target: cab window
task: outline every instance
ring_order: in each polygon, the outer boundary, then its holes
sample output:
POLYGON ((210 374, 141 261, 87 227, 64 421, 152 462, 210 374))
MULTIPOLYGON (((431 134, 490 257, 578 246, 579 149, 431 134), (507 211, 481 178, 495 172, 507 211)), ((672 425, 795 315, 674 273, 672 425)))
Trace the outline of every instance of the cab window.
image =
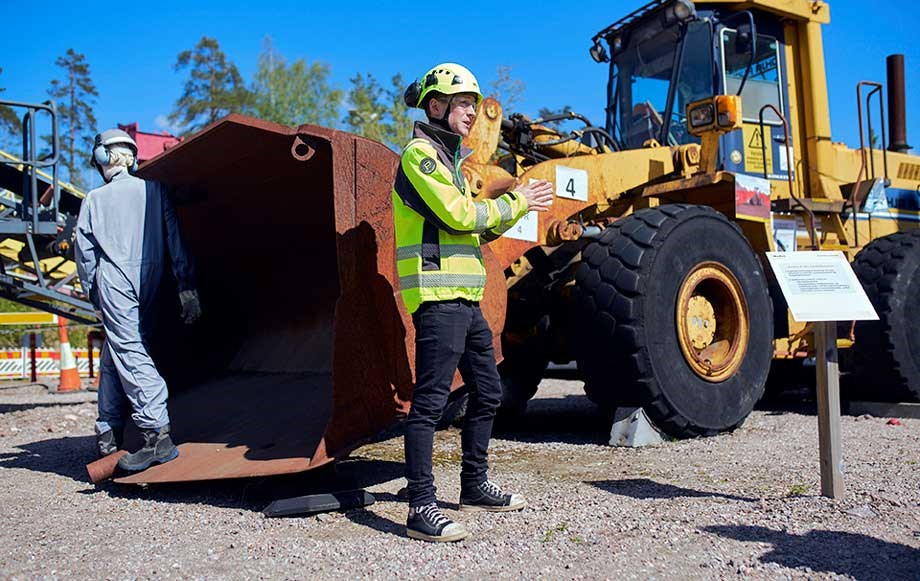
MULTIPOLYGON (((784 113, 780 81, 781 77, 779 51, 779 43, 774 37, 767 35, 757 35, 756 46, 756 56, 741 94, 743 121, 759 124, 759 114, 764 105, 771 104, 784 113)), ((723 80, 726 94, 736 94, 750 62, 750 50, 738 50, 736 41, 737 31, 725 28, 721 32, 721 44, 724 67, 723 80)), ((765 123, 777 125, 782 122, 769 110, 764 112, 765 123)))

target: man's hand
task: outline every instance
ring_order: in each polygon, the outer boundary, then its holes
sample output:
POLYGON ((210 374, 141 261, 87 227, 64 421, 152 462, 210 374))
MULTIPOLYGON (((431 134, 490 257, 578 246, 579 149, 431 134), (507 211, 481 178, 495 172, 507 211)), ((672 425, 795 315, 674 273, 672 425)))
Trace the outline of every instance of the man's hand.
POLYGON ((179 296, 181 307, 181 317, 186 324, 194 323, 201 315, 201 308, 197 290, 193 290, 180 291, 179 296))
POLYGON ((537 180, 516 188, 516 192, 522 195, 528 201, 528 211, 546 212, 552 206, 553 200, 553 186, 548 180, 537 180))

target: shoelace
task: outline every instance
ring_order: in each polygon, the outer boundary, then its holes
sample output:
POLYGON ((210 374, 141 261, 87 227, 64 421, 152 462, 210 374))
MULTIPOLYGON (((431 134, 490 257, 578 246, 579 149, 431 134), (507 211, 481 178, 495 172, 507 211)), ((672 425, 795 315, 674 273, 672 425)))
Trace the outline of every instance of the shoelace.
POLYGON ((480 485, 480 489, 486 493, 492 496, 501 498, 500 497, 504 496, 504 492, 496 485, 490 481, 487 480, 480 485))
POLYGON ((440 510, 436 503, 433 503, 417 508, 418 513, 422 515, 424 519, 431 523, 435 528, 442 524, 449 523, 450 519, 445 516, 440 510))

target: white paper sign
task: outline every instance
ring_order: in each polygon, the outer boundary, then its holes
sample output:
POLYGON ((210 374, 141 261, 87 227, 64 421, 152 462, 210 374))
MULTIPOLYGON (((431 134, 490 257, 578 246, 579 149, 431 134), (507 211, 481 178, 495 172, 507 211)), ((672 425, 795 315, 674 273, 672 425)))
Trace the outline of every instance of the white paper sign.
POLYGON ((525 215, 508 230, 502 235, 505 237, 533 242, 538 241, 538 217, 536 211, 530 211, 525 215))
POLYGON ((588 201, 588 171, 562 166, 556 166, 555 195, 559 197, 583 201, 588 201))
POLYGON ((879 320, 876 313, 844 254, 839 251, 812 251, 808 252, 766 252, 767 256, 794 318, 798 322, 869 320, 879 320))
POLYGON ((797 250, 797 237, 798 231, 796 219, 787 219, 773 218, 773 233, 775 245, 778 252, 793 252, 797 250))

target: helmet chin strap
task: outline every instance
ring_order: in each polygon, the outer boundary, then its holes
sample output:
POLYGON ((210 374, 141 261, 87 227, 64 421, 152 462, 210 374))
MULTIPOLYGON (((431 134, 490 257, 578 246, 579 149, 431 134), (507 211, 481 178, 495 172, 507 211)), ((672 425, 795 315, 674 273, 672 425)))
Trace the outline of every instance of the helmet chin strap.
POLYGON ((453 99, 451 97, 447 103, 447 107, 445 112, 441 119, 437 119, 429 115, 429 120, 430 124, 434 125, 440 128, 450 132, 454 132, 450 127, 448 121, 451 112, 453 99))

